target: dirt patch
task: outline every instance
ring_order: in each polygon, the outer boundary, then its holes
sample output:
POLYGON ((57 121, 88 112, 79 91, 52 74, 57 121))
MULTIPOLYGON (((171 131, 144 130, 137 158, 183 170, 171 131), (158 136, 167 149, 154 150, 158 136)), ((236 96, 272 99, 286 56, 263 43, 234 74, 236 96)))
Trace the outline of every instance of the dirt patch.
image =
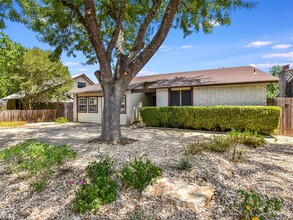
MULTIPOLYGON (((214 133, 175 129, 163 129, 122 127, 122 133, 125 137, 138 140, 124 145, 109 145, 101 143, 87 143, 88 141, 98 137, 100 133, 100 127, 94 124, 70 123, 62 125, 51 123, 40 123, 15 128, 1 129, 0 138, 0 148, 6 145, 12 145, 28 139, 33 139, 58 144, 68 144, 78 152, 76 160, 67 162, 62 168, 51 177, 43 193, 32 193, 29 189, 29 179, 21 178, 15 174, 0 174, 0 219, 115 219, 127 219, 130 211, 141 210, 152 219, 237 219, 239 213, 234 205, 237 189, 254 189, 264 194, 283 197, 285 201, 285 205, 276 219, 293 219, 293 138, 279 136, 277 142, 272 138, 266 138, 268 143, 265 147, 256 149, 246 148, 246 156, 243 162, 239 163, 230 162, 226 154, 204 153, 194 156, 183 155, 182 142, 195 141, 209 139, 214 133), (133 190, 120 189, 116 201, 110 204, 101 207, 100 211, 96 216, 89 213, 82 215, 72 213, 71 208, 78 184, 68 184, 68 179, 77 182, 84 173, 84 169, 89 162, 101 159, 104 154, 113 157, 116 169, 120 170, 123 165, 134 157, 145 155, 164 170, 162 176, 182 179, 186 182, 216 188, 216 194, 209 208, 201 208, 195 212, 191 210, 179 207, 166 203, 159 199, 145 197, 133 190), (176 160, 186 156, 194 165, 191 171, 177 171, 173 166, 176 160)), ((0 166, 0 173, 4 170, 0 166)))

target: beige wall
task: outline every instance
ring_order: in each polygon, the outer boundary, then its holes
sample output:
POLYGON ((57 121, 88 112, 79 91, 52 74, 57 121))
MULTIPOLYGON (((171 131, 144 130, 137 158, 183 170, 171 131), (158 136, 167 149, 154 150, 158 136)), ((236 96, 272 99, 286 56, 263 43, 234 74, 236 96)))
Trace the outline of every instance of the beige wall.
POLYGON ((82 82, 86 83, 86 86, 92 85, 90 82, 83 77, 81 76, 80 76, 76 78, 75 77, 74 82, 72 88, 73 89, 79 88, 76 86, 78 86, 78 82, 82 82))
POLYGON ((144 94, 146 93, 132 93, 131 96, 132 105, 131 112, 132 121, 134 122, 141 121, 139 110, 141 107, 150 105, 150 99, 144 94))
POLYGON ((266 105, 266 84, 242 84, 240 85, 234 85, 216 86, 194 87, 193 90, 193 105, 198 106, 202 106, 225 105, 266 105))

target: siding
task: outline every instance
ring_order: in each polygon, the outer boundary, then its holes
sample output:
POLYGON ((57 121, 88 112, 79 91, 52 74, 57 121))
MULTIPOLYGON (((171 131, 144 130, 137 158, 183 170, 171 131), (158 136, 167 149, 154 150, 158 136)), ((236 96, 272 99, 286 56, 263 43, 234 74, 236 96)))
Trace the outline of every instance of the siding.
POLYGON ((156 89, 156 106, 168 106, 168 89, 156 89))
POLYGON ((101 123, 102 115, 102 97, 98 97, 98 112, 96 113, 78 113, 78 122, 86 122, 97 123, 101 123))
POLYGON ((72 88, 73 89, 79 88, 76 86, 78 86, 78 82, 82 82, 86 83, 86 86, 92 85, 83 77, 82 76, 75 78, 74 81, 72 88))
POLYGON ((198 106, 202 106, 225 105, 266 105, 266 84, 243 84, 241 85, 233 85, 217 86, 195 87, 193 89, 193 105, 198 106))
POLYGON ((142 121, 140 115, 139 110, 141 107, 150 105, 150 101, 148 97, 144 94, 146 93, 132 93, 131 96, 132 105, 131 112, 131 118, 132 122, 142 121))

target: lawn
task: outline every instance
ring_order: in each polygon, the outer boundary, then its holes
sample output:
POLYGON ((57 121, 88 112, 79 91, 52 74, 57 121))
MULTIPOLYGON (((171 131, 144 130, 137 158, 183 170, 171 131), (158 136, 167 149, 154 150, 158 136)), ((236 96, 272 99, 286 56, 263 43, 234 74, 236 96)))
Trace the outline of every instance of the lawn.
POLYGON ((66 144, 77 153, 75 158, 66 159, 61 165, 52 168, 54 172, 47 176, 46 183, 43 190, 39 193, 32 190, 30 184, 35 178, 34 176, 28 177, 25 172, 11 173, 4 171, 4 162, 0 160, 0 219, 151 219, 239 219, 241 213, 235 205, 235 200, 237 196, 237 190, 241 189, 248 190, 253 189, 265 196, 284 198, 284 204, 275 219, 293 219, 293 203, 292 186, 293 180, 293 138, 288 137, 266 138, 266 146, 257 148, 243 147, 243 157, 238 162, 232 161, 229 152, 201 151, 193 155, 186 153, 185 144, 203 141, 212 140, 215 133, 173 129, 162 129, 123 127, 122 131, 123 135, 137 140, 131 144, 123 145, 89 144, 88 141, 96 137, 100 132, 100 126, 90 124, 66 123, 68 124, 40 123, 14 128, 1 129, 0 138, 0 150, 4 145, 11 146, 29 139, 35 139, 41 142, 52 143, 57 146, 66 144), (106 156, 113 158, 113 167, 120 173, 125 164, 144 154, 154 165, 161 168, 161 176, 177 178, 189 183, 195 183, 201 186, 208 186, 216 188, 216 193, 208 207, 200 208, 193 210, 174 205, 162 199, 143 196, 138 190, 125 187, 118 181, 118 189, 115 201, 105 205, 101 205, 97 213, 87 212, 84 215, 71 211, 76 197, 75 193, 86 174, 85 169, 91 161, 99 161, 106 156), (178 161, 187 161, 193 166, 183 165, 189 169, 178 169, 178 161))

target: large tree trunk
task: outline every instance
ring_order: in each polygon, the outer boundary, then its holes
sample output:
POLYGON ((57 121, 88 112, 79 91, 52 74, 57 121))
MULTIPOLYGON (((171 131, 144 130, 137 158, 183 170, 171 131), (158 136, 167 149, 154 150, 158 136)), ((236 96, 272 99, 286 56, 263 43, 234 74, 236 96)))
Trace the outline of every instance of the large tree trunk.
POLYGON ((117 82, 112 82, 104 83, 101 85, 103 89, 104 101, 103 113, 102 118, 102 131, 99 140, 114 143, 119 143, 122 137, 121 133, 120 124, 120 114, 122 99, 125 93, 126 89, 127 86, 120 81, 120 82, 115 81, 117 82))

